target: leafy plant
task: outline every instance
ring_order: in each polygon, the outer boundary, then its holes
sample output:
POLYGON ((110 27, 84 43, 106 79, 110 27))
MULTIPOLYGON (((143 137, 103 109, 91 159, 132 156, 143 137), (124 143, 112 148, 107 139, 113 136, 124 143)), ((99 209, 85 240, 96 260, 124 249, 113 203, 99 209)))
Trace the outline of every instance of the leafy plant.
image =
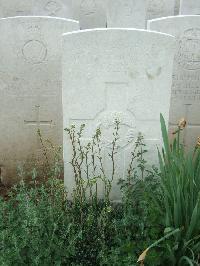
POLYGON ((126 178, 119 180, 122 196, 122 202, 115 204, 110 199, 113 179, 116 178, 116 164, 117 144, 120 138, 119 133, 120 123, 116 121, 111 148, 108 155, 112 168, 110 177, 105 172, 102 156, 101 132, 98 128, 92 139, 87 143, 83 145, 82 140, 84 125, 77 132, 74 126, 66 130, 71 140, 73 151, 71 164, 74 170, 75 187, 72 198, 69 198, 61 178, 63 169, 60 150, 48 143, 55 152, 49 161, 49 151, 39 131, 38 132, 43 149, 43 154, 46 160, 46 169, 43 174, 45 178, 40 181, 40 174, 35 167, 31 170, 32 181, 25 184, 26 171, 20 171, 21 183, 13 188, 6 200, 0 199, 0 265, 64 265, 80 266, 95 265, 99 266, 118 265, 132 266, 137 264, 137 259, 142 250, 148 247, 140 258, 140 263, 151 266, 172 265, 198 265, 200 244, 199 194, 200 182, 200 148, 197 146, 193 153, 186 153, 180 141, 180 135, 184 127, 184 120, 177 128, 175 141, 170 145, 163 117, 161 115, 161 122, 164 145, 163 150, 159 152, 160 170, 155 168, 149 169, 145 157, 147 152, 143 137, 139 134, 134 146, 126 178), (100 180, 104 184, 105 198, 99 199, 98 194, 98 184, 100 180))
POLYGON ((181 133, 184 129, 186 125, 186 120, 181 120, 176 131, 174 132, 175 138, 172 144, 170 144, 164 119, 162 114, 160 118, 163 140, 164 146, 161 152, 159 150, 159 158, 161 175, 161 191, 163 198, 157 206, 160 207, 160 211, 165 218, 165 233, 170 235, 170 232, 176 231, 176 234, 172 234, 172 238, 168 241, 165 241, 166 250, 168 255, 165 264, 170 265, 199 265, 200 251, 200 150, 198 145, 193 152, 187 153, 183 144, 181 144, 181 133))
MULTIPOLYGON (((147 151, 143 141, 143 137, 139 135, 134 148, 126 179, 119 182, 122 192, 122 203, 116 204, 112 203, 109 197, 115 175, 117 144, 119 137, 119 123, 116 121, 111 148, 108 156, 112 167, 111 176, 106 176, 102 159, 101 130, 97 130, 91 141, 84 145, 81 140, 84 126, 77 132, 73 126, 67 131, 72 141, 73 153, 72 164, 74 168, 75 188, 71 201, 65 190, 63 182, 60 178, 62 174, 62 165, 59 149, 52 147, 51 143, 44 141, 40 132, 38 132, 43 149, 43 154, 46 161, 46 170, 44 174, 45 178, 40 181, 40 172, 35 168, 31 171, 32 181, 25 184, 26 172, 24 168, 20 173, 21 183, 13 188, 7 200, 0 200, 0 265, 105 265, 134 265, 138 254, 146 244, 157 238, 160 233, 160 228, 156 223, 157 211, 150 207, 147 188, 158 189, 157 181, 153 178, 154 172, 147 171, 144 156, 147 151), (104 182, 105 198, 98 200, 98 180, 104 182), (54 164, 50 164, 49 151, 45 144, 50 144, 54 151, 54 164)), ((159 266, 158 260, 154 253, 149 261, 159 266)))
POLYGON ((80 129, 77 131, 74 125, 64 130, 68 133, 72 148, 72 154, 71 165, 73 169, 75 184, 73 194, 73 200, 79 202, 80 204, 89 198, 90 202, 95 203, 96 199, 99 197, 98 192, 98 184, 102 183, 104 187, 104 199, 109 206, 110 202, 110 195, 112 187, 112 183, 114 179, 115 175, 116 168, 115 161, 116 154, 118 153, 117 144, 118 139, 119 141, 119 131, 120 123, 118 119, 115 119, 114 124, 113 138, 111 141, 111 149, 108 153, 108 158, 112 167, 111 175, 109 176, 106 172, 103 162, 103 153, 102 136, 100 128, 97 128, 95 133, 92 137, 91 140, 86 143, 81 142, 85 127, 85 124, 81 125, 80 129))

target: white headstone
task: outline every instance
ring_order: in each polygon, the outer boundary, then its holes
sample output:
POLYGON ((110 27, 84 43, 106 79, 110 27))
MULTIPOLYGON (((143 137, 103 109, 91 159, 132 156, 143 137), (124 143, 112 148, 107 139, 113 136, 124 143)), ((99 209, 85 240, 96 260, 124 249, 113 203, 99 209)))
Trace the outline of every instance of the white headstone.
POLYGON ((146 25, 146 8, 145 6, 146 0, 139 0, 141 1, 135 0, 122 0, 124 1, 118 0, 108 0, 107 5, 107 27, 122 27, 126 28, 127 27, 145 29, 146 25))
POLYGON ((173 76, 172 93, 170 115, 170 123, 171 131, 173 131, 178 122, 181 118, 185 118, 188 123, 187 128, 184 132, 184 141, 188 148, 193 147, 200 132, 200 118, 199 114, 200 108, 200 16, 178 16, 176 17, 172 17, 149 21, 149 29, 170 34, 175 36, 177 41, 176 56, 175 54, 173 76))
MULTIPOLYGON (((103 154, 104 165, 106 169, 106 174, 110 179, 111 174, 110 170, 112 163, 107 155, 110 151, 111 143, 113 138, 112 133, 114 130, 114 120, 119 118, 120 124, 120 139, 117 143, 118 149, 118 154, 115 162, 117 167, 114 179, 114 188, 111 196, 113 200, 118 200, 120 196, 116 184, 119 178, 123 178, 126 174, 126 170, 130 161, 130 154, 133 148, 133 144, 137 137, 141 131, 150 150, 150 163, 157 161, 156 144, 160 144, 161 139, 159 118, 160 112, 165 116, 167 123, 169 110, 174 50, 174 38, 168 35, 137 30, 129 29, 99 29, 97 30, 90 30, 64 35, 63 51, 63 106, 64 128, 69 127, 73 124, 77 126, 84 124, 86 125, 86 131, 82 139, 83 143, 91 138, 96 128, 100 127, 102 133, 104 156, 103 154)), ((65 183, 70 192, 74 186, 72 168, 69 162, 71 161, 70 142, 66 134, 64 139, 65 183)), ((99 192, 99 196, 103 196, 103 189, 99 192)))
POLYGON ((174 15, 175 5, 175 0, 147 0, 147 20, 153 19, 161 17, 171 16, 174 15))
POLYGON ((181 0, 180 7, 180 14, 185 15, 200 15, 200 1, 198 0, 181 0))
POLYGON ((74 1, 72 2, 73 8, 73 17, 80 22, 80 28, 83 29, 106 27, 106 8, 105 1, 107 0, 78 0, 74 1))
POLYGON ((19 0, 0 0, 0 17, 4 17, 23 16, 29 16, 33 15, 38 16, 50 16, 66 18, 71 19, 73 16, 72 4, 72 0, 19 0))
POLYGON ((4 180, 7 178, 13 179, 16 174, 16 167, 32 157, 42 149, 37 134, 37 129, 40 128, 44 138, 50 138, 55 145, 62 145, 62 118, 61 83, 61 64, 62 34, 79 28, 78 22, 70 20, 45 17, 14 17, 16 18, 0 19, 0 56, 1 60, 0 69, 0 97, 3 101, 0 105, 0 112, 1 116, 0 123, 0 166, 5 173, 4 180))
POLYGON ((35 0, 0 0, 0 15, 1 19, 3 17, 22 16, 31 15, 33 14, 32 10, 33 2, 35 0))

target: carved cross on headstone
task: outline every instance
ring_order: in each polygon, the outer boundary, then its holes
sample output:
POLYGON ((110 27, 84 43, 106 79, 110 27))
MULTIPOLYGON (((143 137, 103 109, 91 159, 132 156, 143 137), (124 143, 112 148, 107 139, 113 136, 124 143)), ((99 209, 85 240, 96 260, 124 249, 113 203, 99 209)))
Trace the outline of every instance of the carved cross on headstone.
MULTIPOLYGON (((51 126, 53 122, 52 120, 42 120, 40 117, 40 105, 36 105, 35 108, 35 119, 31 120, 24 120, 25 125, 30 126, 36 127, 37 131, 36 133, 38 134, 38 130, 40 130, 41 126, 51 126)), ((38 139, 37 142, 39 148, 40 139, 39 141, 39 137, 38 135, 38 139)))
POLYGON ((105 101, 105 105, 103 109, 101 110, 96 114, 94 119, 86 119, 88 118, 83 119, 75 119, 77 118, 70 119, 70 122, 80 121, 80 120, 84 123, 87 124, 91 123, 88 121, 93 121, 97 124, 101 118, 106 116, 108 120, 112 119, 111 117, 107 116, 108 114, 121 113, 122 113, 127 110, 127 97, 128 97, 127 93, 128 83, 126 82, 105 82, 104 85, 105 89, 104 93, 105 101))
POLYGON ((35 106, 36 112, 35 119, 33 120, 24 120, 24 122, 26 125, 35 126, 39 129, 40 129, 40 126, 51 126, 53 121, 51 120, 40 120, 40 106, 38 105, 35 106))

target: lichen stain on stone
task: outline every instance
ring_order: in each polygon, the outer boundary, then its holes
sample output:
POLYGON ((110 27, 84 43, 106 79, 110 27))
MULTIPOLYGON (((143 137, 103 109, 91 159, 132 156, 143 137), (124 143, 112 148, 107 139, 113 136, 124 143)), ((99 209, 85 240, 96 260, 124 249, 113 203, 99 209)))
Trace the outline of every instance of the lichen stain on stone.
POLYGON ((136 79, 139 74, 137 71, 129 71, 129 77, 132 79, 136 79))
POLYGON ((154 75, 153 71, 154 72, 153 70, 146 70, 146 74, 149 80, 153 80, 157 77, 160 76, 161 72, 162 72, 162 68, 160 67, 159 67, 154 75), (151 72, 153 73, 150 73, 151 72))

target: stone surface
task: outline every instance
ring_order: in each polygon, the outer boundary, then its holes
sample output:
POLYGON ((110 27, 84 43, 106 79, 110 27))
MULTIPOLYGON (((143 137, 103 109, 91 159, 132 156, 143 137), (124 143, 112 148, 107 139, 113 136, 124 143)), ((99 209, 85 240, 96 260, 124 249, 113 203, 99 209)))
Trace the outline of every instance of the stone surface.
POLYGON ((199 114, 200 98, 200 16, 177 16, 149 21, 149 29, 170 34, 175 36, 177 41, 176 56, 175 54, 173 76, 172 93, 170 113, 170 123, 171 131, 173 131, 174 127, 183 116, 187 120, 188 124, 184 134, 184 142, 189 149, 196 144, 196 140, 200 133, 200 118, 199 114))
POLYGON ((106 27, 106 0, 75 0, 77 1, 72 1, 73 9, 73 17, 80 22, 80 28, 83 29, 95 28, 106 27))
POLYGON ((0 132, 0 167, 3 174, 3 179, 9 181, 14 180, 16 173, 16 167, 23 164, 26 160, 32 163, 33 156, 41 154, 41 147, 37 132, 38 128, 40 128, 44 138, 50 138, 54 144, 62 145, 62 115, 61 92, 61 59, 62 33, 71 31, 79 28, 78 22, 70 20, 45 17, 14 17, 16 18, 1 19, 0 22, 0 89, 0 98, 3 100, 0 106, 0 132))
POLYGON ((54 1, 48 0, 34 0, 33 7, 33 15, 50 16, 65 18, 69 18, 67 19, 73 18, 72 1, 73 0, 52 0, 54 1))
POLYGON ((0 17, 7 17, 18 16, 22 16, 33 15, 33 11, 32 9, 34 0, 0 0, 0 17))
POLYGON ((145 23, 146 21, 146 10, 145 3, 146 5, 146 0, 139 0, 141 1, 135 0, 122 0, 124 1, 118 0, 108 0, 107 5, 107 27, 125 27, 123 28, 129 27, 136 28, 145 29, 146 25, 145 23))
MULTIPOLYGON (((160 145, 160 137, 161 139, 159 117, 161 111, 168 122, 168 118, 170 99, 173 62, 175 43, 173 37, 165 34, 153 33, 144 30, 122 29, 99 29, 97 30, 88 30, 64 35, 63 51, 63 103, 64 129, 73 124, 78 127, 82 124, 86 124, 86 129, 81 140, 84 143, 90 140, 97 127, 101 128, 103 141, 102 150, 102 156, 107 176, 111 177, 111 168, 112 163, 108 155, 111 149, 113 137, 112 133, 114 130, 114 120, 119 118, 120 124, 120 130, 119 134, 120 138, 117 142, 118 152, 117 157, 115 162, 117 167, 114 179, 114 188, 111 196, 113 200, 118 200, 120 196, 116 184, 119 178, 123 178, 126 174, 126 170, 130 162, 130 155, 139 131, 143 134, 146 142, 150 150, 149 157, 150 163, 157 162, 156 144, 160 145)), ((74 179, 70 162, 72 152, 69 138, 66 133, 64 141, 65 181, 66 186, 71 192, 74 185, 73 181, 74 179)), ((103 188, 99 183, 99 196, 103 196, 103 188)), ((93 175, 90 171, 90 177, 93 175)))
POLYGON ((200 1, 198 0, 179 0, 181 1, 180 4, 180 14, 185 15, 199 15, 200 13, 200 1))
POLYGON ((174 15, 179 15, 180 7, 180 0, 175 0, 175 10, 174 15))
POLYGON ((19 0, 0 0, 0 17, 4 17, 23 16, 28 16, 32 15, 39 16, 50 16, 66 18, 71 18, 73 17, 72 4, 72 0, 19 0))
POLYGON ((172 16, 174 15, 175 5, 175 0, 147 0, 147 20, 153 19, 161 17, 172 16))

